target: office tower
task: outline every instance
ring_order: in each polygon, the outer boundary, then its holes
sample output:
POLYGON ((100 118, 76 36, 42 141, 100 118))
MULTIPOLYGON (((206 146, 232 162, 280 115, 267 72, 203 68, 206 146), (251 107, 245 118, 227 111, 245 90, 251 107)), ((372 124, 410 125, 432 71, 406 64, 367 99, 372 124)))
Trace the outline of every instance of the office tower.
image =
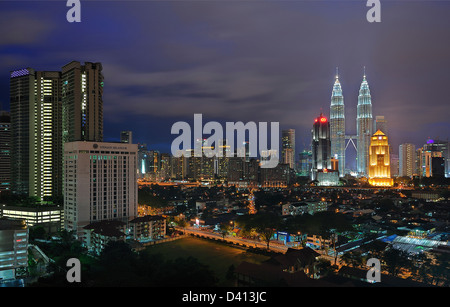
POLYGON ((61 116, 62 112, 61 99, 61 72, 47 71, 36 71, 29 68, 11 72, 10 83, 11 133, 12 133, 11 152, 11 188, 14 193, 27 195, 42 198, 48 196, 60 196, 62 192, 62 129, 61 116))
POLYGON ((132 144, 132 131, 121 131, 120 138, 120 142, 125 143, 132 144))
POLYGON ((369 184, 376 186, 384 186, 388 187, 393 185, 393 179, 391 178, 389 145, 388 141, 388 137, 380 129, 371 137, 371 141, 369 149, 369 167, 368 171, 369 179, 369 184))
POLYGON ((415 161, 416 176, 423 177, 423 148, 419 148, 416 150, 415 161))
POLYGON ((449 149, 450 145, 448 141, 445 141, 429 139, 425 145, 424 143, 422 154, 423 155, 422 162, 422 167, 423 173, 421 174, 425 177, 440 176, 442 171, 440 166, 442 161, 443 165, 444 177, 450 177, 450 163, 449 149), (435 172, 433 175, 433 163, 435 166, 435 172), (435 160, 435 162, 432 161, 435 160))
POLYGON ((63 142, 84 141, 94 141, 101 142, 103 139, 103 88, 104 83, 103 79, 101 63, 94 63, 86 62, 84 66, 79 62, 73 61, 62 67, 62 95, 63 117, 63 142))
POLYGON ((148 168, 147 161, 147 156, 148 152, 147 145, 145 144, 137 144, 138 148, 138 155, 137 170, 138 176, 139 178, 143 178, 147 172, 148 168))
POLYGON ((65 229, 69 231, 75 231, 78 237, 83 240, 83 227, 93 222, 108 220, 118 220, 125 223, 137 216, 137 193, 138 189, 136 176, 137 160, 137 144, 113 143, 77 141, 65 143, 64 150, 64 203, 65 229))
POLYGON ((331 153, 330 126, 328 119, 321 114, 315 120, 312 131, 312 144, 311 148, 312 154, 312 171, 311 178, 313 181, 317 180, 319 185, 337 185, 339 180, 338 172, 332 171, 331 158, 332 158, 331 153))
POLYGON ((284 164, 288 164, 291 169, 295 169, 295 130, 293 129, 289 129, 287 130, 282 130, 282 163, 284 164))
POLYGON ((338 74, 336 74, 336 77, 332 92, 331 98, 330 113, 330 128, 331 150, 331 156, 339 160, 339 174, 342 178, 345 174, 345 112, 344 99, 340 82, 338 78, 338 74))
POLYGON ((11 167, 10 162, 11 154, 10 156, 11 148, 11 132, 10 113, 5 111, 1 111, 0 114, 0 193, 6 191, 10 191, 11 173, 11 167))
POLYGON ((387 121, 384 116, 376 116, 375 119, 376 120, 372 123, 374 124, 373 131, 377 131, 380 130, 387 135, 389 134, 387 121))
POLYGON ((150 176, 154 178, 159 172, 161 167, 161 163, 160 152, 156 150, 149 150, 147 153, 147 172, 150 176))
POLYGON ((299 154, 298 173, 301 176, 310 177, 311 175, 312 161, 312 151, 310 150, 308 151, 304 150, 299 154))
POLYGON ((404 176, 411 177, 416 173, 415 166, 416 166, 415 162, 416 158, 416 149, 414 144, 408 143, 403 144, 399 145, 399 176, 402 177, 404 176))
POLYGON ((371 97, 369 86, 364 72, 363 80, 360 87, 358 99, 357 112, 357 142, 358 140, 357 149, 357 172, 359 176, 367 176, 369 153, 370 142, 372 134, 373 128, 372 108, 371 97))

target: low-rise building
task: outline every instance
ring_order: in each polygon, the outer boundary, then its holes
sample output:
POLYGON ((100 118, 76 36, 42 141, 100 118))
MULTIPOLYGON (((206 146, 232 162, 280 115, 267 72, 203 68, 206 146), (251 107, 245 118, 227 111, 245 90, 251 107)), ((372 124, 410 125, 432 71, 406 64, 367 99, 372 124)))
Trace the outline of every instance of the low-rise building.
POLYGON ((28 228, 24 220, 19 220, 3 218, 0 218, 0 288, 2 284, 13 283, 26 273, 26 271, 28 264, 28 228))
POLYGON ((109 242, 126 241, 126 223, 116 220, 112 220, 110 221, 101 221, 88 224, 84 228, 84 234, 82 243, 85 245, 89 252, 90 252, 99 256, 105 247, 109 242))
POLYGON ((138 217, 134 219, 129 222, 130 232, 130 236, 135 240, 141 242, 152 241, 165 238, 166 232, 166 220, 164 217, 156 215, 147 215, 142 217, 138 217))
POLYGON ((43 205, 21 206, 14 206, 0 205, 0 217, 4 217, 16 219, 23 219, 28 227, 39 225, 43 227, 49 233, 56 232, 63 228, 64 224, 64 218, 63 209, 61 206, 53 205, 43 205))

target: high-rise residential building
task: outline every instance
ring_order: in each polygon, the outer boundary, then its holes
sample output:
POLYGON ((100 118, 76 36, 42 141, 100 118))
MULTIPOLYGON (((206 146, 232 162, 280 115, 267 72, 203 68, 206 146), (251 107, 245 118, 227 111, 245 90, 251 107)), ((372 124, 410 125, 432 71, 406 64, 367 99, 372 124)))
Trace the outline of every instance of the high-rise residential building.
POLYGON ((120 136, 120 142, 125 143, 132 144, 132 131, 121 131, 120 136))
POLYGON ((77 61, 73 61, 62 67, 62 96, 63 118, 63 142, 84 141, 94 141, 99 142, 103 141, 103 94, 104 78, 102 72, 102 64, 87 62, 83 65, 77 61))
POLYGON ((4 191, 10 191, 11 177, 11 166, 10 162, 11 156, 11 130, 10 113, 5 111, 0 111, 0 193, 4 191))
POLYGON ((399 176, 402 177, 404 176, 411 177, 416 173, 416 168, 415 170, 416 164, 416 149, 414 144, 409 143, 405 143, 400 145, 399 146, 399 176))
POLYGON ((286 130, 282 130, 282 163, 284 164, 288 164, 291 169, 295 169, 295 130, 293 129, 288 129, 286 130))
POLYGON ((170 178, 171 176, 172 171, 171 168, 172 163, 171 162, 171 155, 168 153, 161 153, 160 156, 160 165, 159 176, 159 180, 163 180, 163 181, 170 178))
POLYGON ((187 179, 188 165, 189 158, 185 155, 183 155, 181 150, 178 150, 177 155, 172 157, 171 158, 171 172, 172 170, 171 178, 178 179, 178 180, 187 179))
POLYGON ((83 240, 83 227, 94 222, 108 220, 117 220, 127 223, 137 216, 137 151, 137 144, 113 143, 77 141, 65 143, 64 152, 64 205, 65 229, 69 231, 75 231, 78 237, 83 240))
POLYGON ((54 71, 38 71, 28 68, 10 72, 10 81, 11 136, 11 189, 14 193, 35 196, 42 198, 48 196, 60 196, 62 192, 62 129, 61 116, 62 112, 61 97, 61 73, 54 71))
POLYGON ((373 128, 372 108, 371 97, 369 86, 366 77, 365 72, 363 78, 360 88, 358 97, 357 114, 357 172, 359 176, 367 176, 368 172, 369 149, 373 128))
POLYGON ((319 185, 337 185, 339 181, 338 172, 332 170, 331 159, 332 158, 331 153, 330 126, 328 119, 321 114, 315 120, 312 131, 312 144, 311 148, 312 154, 312 167, 311 180, 317 180, 319 185))
POLYGON ((332 92, 331 98, 330 113, 330 127, 331 149, 331 155, 338 160, 339 170, 339 174, 342 178, 345 174, 345 112, 344 99, 341 85, 337 73, 332 92))
POLYGON ((230 157, 230 146, 227 139, 220 139, 219 141, 218 150, 218 156, 219 154, 221 155, 216 157, 216 162, 215 171, 216 173, 219 178, 227 178, 228 174, 229 161, 230 157))
POLYGON ((388 127, 388 123, 384 116, 376 116, 374 121, 373 124, 374 124, 373 131, 377 131, 380 130, 387 135, 389 134, 388 127))
POLYGON ((368 172, 369 180, 369 184, 375 186, 386 186, 388 187, 393 185, 393 180, 391 177, 391 170, 390 161, 389 144, 387 135, 380 130, 378 130, 371 138, 371 143, 369 149, 369 167, 368 172))
POLYGON ((418 148, 417 150, 416 148, 415 163, 415 167, 416 171, 415 175, 421 177, 423 176, 423 148, 418 148))

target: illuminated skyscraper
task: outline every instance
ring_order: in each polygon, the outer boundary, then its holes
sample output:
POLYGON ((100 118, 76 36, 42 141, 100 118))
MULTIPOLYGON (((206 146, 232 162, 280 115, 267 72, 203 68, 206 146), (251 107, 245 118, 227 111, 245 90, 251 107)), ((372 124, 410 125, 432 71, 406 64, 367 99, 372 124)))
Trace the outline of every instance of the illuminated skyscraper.
POLYGON ((321 114, 315 119, 312 131, 312 144, 311 148, 312 154, 312 171, 311 178, 313 181, 317 180, 319 185, 337 185, 339 180, 338 172, 332 171, 331 157, 330 124, 327 118, 321 114))
POLYGON ((283 130, 282 133, 282 163, 284 164, 288 164, 291 169, 294 169, 295 165, 295 130, 293 129, 289 129, 287 130, 283 130))
POLYGON ((388 187, 393 185, 393 179, 391 178, 390 163, 390 158, 388 138, 380 129, 371 137, 371 141, 369 149, 369 166, 368 170, 369 180, 369 184, 376 186, 384 186, 388 187))
POLYGON ((102 67, 101 63, 94 63, 86 62, 84 66, 79 62, 73 61, 62 67, 62 96, 63 118, 63 142, 84 141, 94 141, 101 142, 103 139, 103 83, 102 67))
POLYGON ((10 83, 11 131, 12 135, 11 144, 11 188, 14 193, 35 196, 42 198, 46 196, 60 196, 62 192, 62 155, 61 88, 61 73, 54 71, 38 71, 28 68, 11 72, 10 83))
POLYGON ((338 159, 339 170, 339 174, 341 177, 344 176, 345 164, 345 114, 344 99, 342 91, 341 85, 338 78, 338 74, 336 72, 336 77, 331 97, 330 114, 330 123, 331 153, 332 157, 338 159))
POLYGON ((399 145, 399 176, 405 176, 412 177, 416 172, 416 165, 415 161, 416 155, 416 149, 414 144, 406 143, 404 144, 399 145))
POLYGON ((0 111, 0 193, 3 191, 10 191, 11 173, 11 167, 10 163, 11 153, 11 132, 10 113, 5 111, 0 111))
POLYGON ((369 149, 373 128, 372 108, 371 97, 369 86, 364 72, 363 80, 360 87, 358 99, 357 112, 357 142, 358 140, 357 149, 357 171, 359 176, 367 176, 369 153, 369 149))

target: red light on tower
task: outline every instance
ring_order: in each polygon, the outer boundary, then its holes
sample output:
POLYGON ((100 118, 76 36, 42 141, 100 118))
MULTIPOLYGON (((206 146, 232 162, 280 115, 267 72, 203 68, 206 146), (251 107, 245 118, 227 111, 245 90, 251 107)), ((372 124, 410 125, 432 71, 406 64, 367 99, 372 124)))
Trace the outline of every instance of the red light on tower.
POLYGON ((323 117, 320 119, 321 123, 324 123, 328 120, 324 117, 323 117))
POLYGON ((316 118, 315 121, 316 122, 319 120, 316 118))

